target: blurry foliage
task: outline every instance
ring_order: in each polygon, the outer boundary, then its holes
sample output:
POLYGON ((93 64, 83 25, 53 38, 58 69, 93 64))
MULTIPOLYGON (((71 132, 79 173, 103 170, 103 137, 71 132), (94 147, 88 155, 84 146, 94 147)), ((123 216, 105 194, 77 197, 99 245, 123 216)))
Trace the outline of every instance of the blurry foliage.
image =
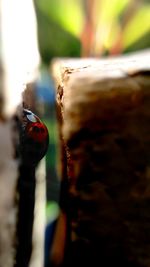
POLYGON ((131 46, 141 39, 143 39, 142 40, 144 44, 144 36, 147 36, 148 44, 149 46, 150 44, 150 3, 149 5, 145 5, 140 7, 135 13, 130 21, 128 22, 126 27, 124 31, 123 37, 123 46, 125 49, 131 46))
POLYGON ((139 39, 134 43, 130 45, 130 46, 125 49, 125 52, 131 52, 137 50, 145 49, 146 48, 150 48, 150 32, 148 32, 143 36, 141 36, 143 37, 139 39))
POLYGON ((106 48, 110 53, 122 53, 128 51, 126 50, 130 51, 131 46, 133 51, 138 49, 138 42, 142 42, 143 44, 140 48, 150 47, 150 4, 148 4, 148 1, 138 0, 102 0, 100 1, 95 1, 95 6, 97 11, 97 15, 98 19, 96 17, 95 25, 96 37, 95 44, 96 42, 95 53, 96 54, 100 52, 102 53, 106 48), (147 36, 147 39, 144 37, 147 36))
MULTIPOLYGON (((54 116, 53 118, 49 117, 51 118, 47 117, 49 118, 45 118, 44 121, 49 131, 50 135, 50 144, 51 148, 53 151, 53 153, 47 153, 47 156, 46 161, 49 162, 49 166, 52 168, 55 164, 55 163, 57 160, 57 147, 55 146, 53 146, 53 144, 57 144, 58 138, 57 133, 57 129, 56 122, 54 116)), ((54 110, 54 107, 53 108, 54 110)))
MULTIPOLYGON (((38 30, 39 48, 43 62, 48 65, 49 65, 50 61, 53 57, 63 57, 70 56, 68 57, 80 56, 80 46, 81 46, 80 42, 78 38, 68 31, 67 31, 49 15, 47 13, 49 12, 44 12, 40 5, 39 6, 37 2, 42 3, 46 2, 44 0, 40 1, 37 0, 35 5, 38 25, 38 30)), ((52 9, 51 8, 51 4, 49 7, 49 4, 46 10, 52 9)))
POLYGON ((81 30, 81 26, 83 23, 83 12, 81 8, 81 5, 82 1, 80 0, 36 0, 36 4, 41 11, 47 16, 49 17, 56 23, 66 30, 73 34, 77 36, 79 35, 81 30))
POLYGON ((39 39, 39 46, 43 61, 48 64, 52 57, 71 57, 83 55, 88 56, 100 56, 103 54, 118 54, 130 51, 134 51, 143 48, 150 47, 150 4, 149 0, 72 0, 35 0, 35 4, 37 15, 39 39))

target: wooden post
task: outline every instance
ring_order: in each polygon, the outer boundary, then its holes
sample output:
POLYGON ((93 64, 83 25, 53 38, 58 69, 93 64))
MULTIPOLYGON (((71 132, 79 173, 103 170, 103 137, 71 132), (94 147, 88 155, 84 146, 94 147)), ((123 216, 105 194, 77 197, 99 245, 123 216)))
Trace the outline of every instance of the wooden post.
POLYGON ((150 143, 149 139, 150 133, 150 60, 150 51, 144 51, 140 53, 131 54, 117 58, 99 59, 55 59, 52 65, 52 71, 56 86, 58 118, 61 150, 60 159, 61 168, 60 173, 62 180, 60 203, 62 211, 57 227, 52 252, 52 261, 54 266, 108 266, 113 265, 118 266, 143 266, 148 267, 150 263, 150 238, 149 234, 150 228, 150 211, 149 207, 150 197, 150 143))

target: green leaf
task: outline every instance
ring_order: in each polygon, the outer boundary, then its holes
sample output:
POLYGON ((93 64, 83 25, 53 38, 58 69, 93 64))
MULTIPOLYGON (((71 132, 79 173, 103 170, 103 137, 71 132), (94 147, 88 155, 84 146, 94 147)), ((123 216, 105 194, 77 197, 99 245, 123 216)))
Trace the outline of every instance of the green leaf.
POLYGON ((105 0, 99 1, 97 0, 97 16, 96 20, 100 20, 102 24, 107 23, 110 21, 114 21, 126 7, 128 5, 129 1, 130 0, 110 0, 105 0))
POLYGON ((82 28, 81 25, 83 25, 83 11, 81 7, 81 1, 79 0, 37 0, 36 3, 42 11, 54 21, 66 30, 77 36, 80 34, 82 28))
POLYGON ((49 201, 51 202, 47 202, 46 207, 46 214, 47 220, 49 223, 53 221, 58 218, 58 217, 60 210, 58 205, 59 204, 54 201, 49 201))
POLYGON ((150 31, 150 5, 144 5, 144 6, 140 8, 128 23, 124 31, 123 38, 123 48, 126 49, 138 40, 148 32, 150 31))

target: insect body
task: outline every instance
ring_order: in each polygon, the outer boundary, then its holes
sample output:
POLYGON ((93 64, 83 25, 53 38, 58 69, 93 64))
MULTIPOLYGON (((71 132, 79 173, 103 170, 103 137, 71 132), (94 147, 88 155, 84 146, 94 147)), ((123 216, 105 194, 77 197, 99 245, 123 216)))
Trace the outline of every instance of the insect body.
POLYGON ((20 152, 23 163, 23 164, 28 165, 35 165, 43 158, 47 151, 49 142, 49 136, 47 128, 45 124, 40 120, 38 116, 37 116, 29 110, 27 109, 23 109, 23 115, 22 120, 20 126, 20 152))

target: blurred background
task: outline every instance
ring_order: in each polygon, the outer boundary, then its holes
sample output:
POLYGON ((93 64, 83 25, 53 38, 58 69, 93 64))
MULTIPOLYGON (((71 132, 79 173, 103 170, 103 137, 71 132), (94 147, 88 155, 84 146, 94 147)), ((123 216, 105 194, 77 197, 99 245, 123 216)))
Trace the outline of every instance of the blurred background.
MULTIPOLYGON (((51 60, 56 57, 97 57, 117 55, 136 51, 150 47, 150 0, 34 0, 38 29, 38 42, 41 59, 40 72, 39 78, 36 82, 35 90, 41 107, 42 117, 49 129, 50 139, 49 149, 46 157, 47 195, 47 226, 58 217, 59 209, 57 204, 59 200, 59 180, 57 176, 57 158, 58 154, 57 149, 57 129, 55 109, 55 91, 50 72, 50 68, 51 60)), ((45 266, 48 266, 49 249, 52 236, 52 230, 47 227, 46 232, 47 236, 45 246, 45 266)))
POLYGON ((50 61, 53 57, 60 57, 96 56, 100 57, 101 55, 124 53, 142 49, 150 46, 150 4, 149 0, 71 0, 35 0, 35 4, 38 23, 39 44, 40 52, 42 57, 43 63, 49 65, 50 61))

